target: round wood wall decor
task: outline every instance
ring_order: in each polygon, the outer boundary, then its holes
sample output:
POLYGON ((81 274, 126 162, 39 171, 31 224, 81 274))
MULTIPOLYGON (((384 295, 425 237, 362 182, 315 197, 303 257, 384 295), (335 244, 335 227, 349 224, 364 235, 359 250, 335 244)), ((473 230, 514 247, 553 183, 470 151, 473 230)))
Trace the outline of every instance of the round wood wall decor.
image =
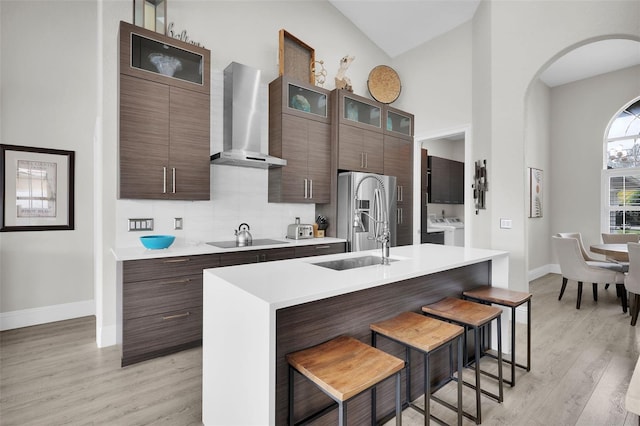
POLYGON ((369 75, 367 84, 370 94, 376 101, 388 104, 394 102, 399 97, 401 90, 401 84, 399 76, 391 67, 384 65, 379 65, 372 69, 369 75))

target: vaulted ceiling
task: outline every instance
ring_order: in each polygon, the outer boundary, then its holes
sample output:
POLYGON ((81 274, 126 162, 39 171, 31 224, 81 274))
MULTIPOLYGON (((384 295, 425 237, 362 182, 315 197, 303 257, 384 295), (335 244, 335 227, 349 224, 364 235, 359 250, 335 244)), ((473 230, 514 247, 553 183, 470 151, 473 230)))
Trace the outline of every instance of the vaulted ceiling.
MULTIPOLYGON (((408 51, 443 34, 472 19, 481 0, 328 0, 332 4, 373 42, 392 58, 408 51)), ((570 52, 553 63, 540 77, 546 84, 552 87, 620 69, 640 64, 640 42, 619 39, 598 42, 583 46, 570 52)))

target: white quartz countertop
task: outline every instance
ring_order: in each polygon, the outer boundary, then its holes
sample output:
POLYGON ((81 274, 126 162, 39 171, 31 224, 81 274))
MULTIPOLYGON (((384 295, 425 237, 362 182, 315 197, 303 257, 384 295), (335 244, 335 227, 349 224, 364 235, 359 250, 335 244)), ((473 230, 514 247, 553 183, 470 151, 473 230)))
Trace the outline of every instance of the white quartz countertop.
MULTIPOLYGON (((424 244, 391 248, 391 258, 397 260, 389 265, 375 265, 339 271, 315 265, 318 262, 371 255, 380 256, 380 250, 375 250, 278 261, 209 269, 204 271, 205 285, 213 285, 221 280, 243 291, 268 304, 273 310, 386 284, 490 260, 500 260, 506 267, 508 260, 508 253, 504 251, 447 246, 432 244, 424 244)), ((491 283, 496 286, 507 287, 506 283, 491 283)))
POLYGON ((203 242, 191 244, 181 244, 175 243, 167 249, 152 250, 144 248, 140 242, 140 246, 132 247, 117 248, 111 249, 116 261, 122 261, 146 259, 170 257, 235 252, 242 251, 294 247, 312 245, 318 245, 344 242, 347 240, 338 238, 325 237, 323 238, 313 238, 296 240, 284 238, 271 238, 274 240, 281 241, 284 243, 226 248, 220 248, 203 242))

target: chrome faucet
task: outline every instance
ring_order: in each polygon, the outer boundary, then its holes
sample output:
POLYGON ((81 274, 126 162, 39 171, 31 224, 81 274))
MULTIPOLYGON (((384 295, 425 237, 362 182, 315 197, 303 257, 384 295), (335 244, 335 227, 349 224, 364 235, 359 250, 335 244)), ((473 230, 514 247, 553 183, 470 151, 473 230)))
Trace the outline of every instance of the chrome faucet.
POLYGON ((382 233, 378 235, 377 226, 374 237, 376 241, 381 242, 382 248, 381 264, 385 265, 389 264, 391 234, 389 229, 386 196, 386 192, 384 184, 380 178, 374 175, 366 175, 357 183, 355 191, 353 227, 358 230, 364 231, 364 227, 361 220, 360 215, 363 214, 371 219, 376 224, 382 224, 383 228, 382 233), (362 183, 369 178, 377 181, 381 189, 382 207, 382 220, 373 217, 366 212, 358 208, 358 192, 362 183))

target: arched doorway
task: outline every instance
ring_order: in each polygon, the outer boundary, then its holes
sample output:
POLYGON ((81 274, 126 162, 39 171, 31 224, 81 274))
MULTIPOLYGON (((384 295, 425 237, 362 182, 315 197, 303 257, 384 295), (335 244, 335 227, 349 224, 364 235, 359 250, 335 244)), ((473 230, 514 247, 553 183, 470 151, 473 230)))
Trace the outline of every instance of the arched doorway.
MULTIPOLYGON (((601 224, 601 177, 603 152, 602 137, 613 114, 625 103, 629 101, 630 94, 640 91, 631 89, 637 85, 625 70, 638 70, 638 54, 635 64, 622 70, 596 70, 594 75, 578 76, 573 80, 549 85, 541 80, 544 74, 567 56, 610 40, 595 39, 578 43, 563 50, 549 60, 539 71, 528 87, 525 99, 525 168, 535 168, 543 170, 545 183, 544 216, 540 218, 530 218, 525 215, 526 229, 527 271, 531 280, 554 270, 554 257, 551 249, 550 236, 557 232, 581 232, 586 242, 591 244, 600 242, 601 224), (625 78, 612 78, 617 73, 625 78)), ((626 39, 614 39, 623 43, 638 47, 638 41, 626 39)), ((599 57, 592 57, 591 62, 601 61, 599 57)))

